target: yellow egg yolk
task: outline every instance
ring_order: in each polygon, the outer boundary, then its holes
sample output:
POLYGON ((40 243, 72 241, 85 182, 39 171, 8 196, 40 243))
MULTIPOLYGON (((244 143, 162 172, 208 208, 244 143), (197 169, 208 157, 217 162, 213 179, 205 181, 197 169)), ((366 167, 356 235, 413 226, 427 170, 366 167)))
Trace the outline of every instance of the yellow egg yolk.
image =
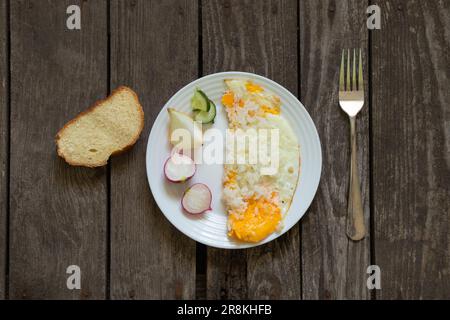
POLYGON ((221 101, 224 106, 229 107, 233 107, 234 101, 234 96, 233 92, 229 91, 227 91, 222 97, 221 101))
POLYGON ((272 108, 265 105, 263 105, 262 107, 261 105, 261 110, 266 114, 268 113, 277 115, 280 114, 280 108, 278 107, 274 107, 272 108))
POLYGON ((231 229, 228 235, 247 242, 259 242, 265 238, 276 230, 282 217, 280 208, 274 203, 273 199, 267 199, 263 197, 256 199, 253 197, 247 200, 247 206, 245 211, 240 216, 231 211, 229 219, 231 229))
POLYGON ((248 92, 253 93, 258 93, 263 91, 263 88, 260 86, 251 82, 249 82, 246 84, 246 88, 248 92))
POLYGON ((237 175, 236 171, 232 170, 230 170, 227 174, 227 175, 224 181, 224 186, 227 186, 232 189, 234 188, 233 186, 236 182, 236 175, 237 175))

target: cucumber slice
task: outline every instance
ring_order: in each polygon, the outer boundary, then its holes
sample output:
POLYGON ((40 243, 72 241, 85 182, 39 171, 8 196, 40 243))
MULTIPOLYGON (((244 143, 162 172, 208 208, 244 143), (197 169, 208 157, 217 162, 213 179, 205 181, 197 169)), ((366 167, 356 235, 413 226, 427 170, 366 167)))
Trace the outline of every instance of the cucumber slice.
POLYGON ((216 115, 216 107, 214 103, 210 100, 208 100, 209 104, 209 110, 207 111, 195 111, 195 113, 194 120, 199 121, 204 124, 213 123, 216 115))
POLYGON ((193 97, 191 99, 191 105, 194 111, 197 110, 205 112, 209 111, 209 100, 207 97, 201 90, 197 89, 194 93, 193 97))

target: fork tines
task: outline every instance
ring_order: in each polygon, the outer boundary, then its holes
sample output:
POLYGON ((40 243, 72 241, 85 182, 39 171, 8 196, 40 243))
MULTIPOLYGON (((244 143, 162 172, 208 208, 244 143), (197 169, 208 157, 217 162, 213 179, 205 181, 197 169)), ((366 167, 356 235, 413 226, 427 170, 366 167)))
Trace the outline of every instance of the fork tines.
POLYGON ((359 49, 358 66, 358 81, 356 78, 356 49, 353 49, 353 60, 352 73, 350 70, 350 49, 347 49, 347 59, 345 59, 345 49, 343 49, 342 54, 340 70, 339 91, 360 91, 364 89, 363 77, 362 68, 362 54, 361 49, 359 49), (345 60, 347 60, 347 67, 345 73, 345 60))

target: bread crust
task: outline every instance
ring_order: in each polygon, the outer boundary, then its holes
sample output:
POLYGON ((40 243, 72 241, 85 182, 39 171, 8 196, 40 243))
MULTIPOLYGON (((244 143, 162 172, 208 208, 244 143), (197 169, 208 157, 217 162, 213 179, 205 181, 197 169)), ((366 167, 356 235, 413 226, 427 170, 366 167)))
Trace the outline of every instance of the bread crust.
POLYGON ((80 166, 92 168, 100 167, 106 165, 110 157, 113 156, 121 154, 132 148, 137 141, 144 127, 144 112, 141 104, 137 95, 131 88, 124 86, 120 86, 113 90, 109 96, 103 99, 97 101, 90 107, 84 111, 81 112, 75 117, 69 121, 60 129, 56 135, 55 140, 57 148, 57 154, 66 161, 69 165, 76 166, 80 166), (87 115, 93 111, 97 108, 101 106, 102 103, 106 102, 115 95, 124 91, 131 93, 135 101, 139 108, 140 120, 140 127, 136 135, 133 137, 132 142, 121 149, 112 152, 109 158, 103 163, 95 164, 96 165, 72 161, 66 158, 59 148, 59 141, 67 128, 71 125, 77 122, 80 117, 87 115))

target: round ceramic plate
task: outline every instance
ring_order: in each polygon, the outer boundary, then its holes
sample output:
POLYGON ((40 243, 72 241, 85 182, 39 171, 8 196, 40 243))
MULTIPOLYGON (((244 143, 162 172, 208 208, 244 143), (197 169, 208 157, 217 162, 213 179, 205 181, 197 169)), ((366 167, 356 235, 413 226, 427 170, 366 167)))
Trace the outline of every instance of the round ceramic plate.
POLYGON ((321 171, 321 147, 319 137, 313 121, 304 107, 295 96, 282 86, 271 80, 255 74, 240 72, 223 72, 205 76, 190 83, 181 89, 169 99, 160 112, 154 123, 149 136, 146 155, 147 176, 152 193, 159 207, 168 220, 180 231, 189 237, 199 242, 212 247, 231 249, 247 248, 263 244, 271 241, 285 233, 300 220, 306 211, 313 199, 319 183, 321 171), (259 243, 249 243, 239 242, 227 236, 227 215, 221 199, 222 193, 222 185, 223 165, 217 164, 210 165, 204 164, 197 165, 197 171, 193 178, 184 183, 174 184, 165 179, 163 169, 164 163, 170 154, 171 148, 168 139, 169 118, 167 108, 171 107, 187 113, 191 113, 190 100, 196 87, 201 88, 217 106, 217 115, 213 126, 225 132, 227 125, 226 113, 220 102, 221 97, 225 89, 224 79, 241 78, 249 79, 281 97, 281 113, 289 122, 299 141, 301 162, 299 181, 291 206, 284 220, 284 226, 280 232, 274 233, 259 243), (203 182, 209 186, 213 195, 212 204, 212 210, 200 215, 191 215, 184 212, 180 205, 180 201, 185 189, 196 182, 203 182))

